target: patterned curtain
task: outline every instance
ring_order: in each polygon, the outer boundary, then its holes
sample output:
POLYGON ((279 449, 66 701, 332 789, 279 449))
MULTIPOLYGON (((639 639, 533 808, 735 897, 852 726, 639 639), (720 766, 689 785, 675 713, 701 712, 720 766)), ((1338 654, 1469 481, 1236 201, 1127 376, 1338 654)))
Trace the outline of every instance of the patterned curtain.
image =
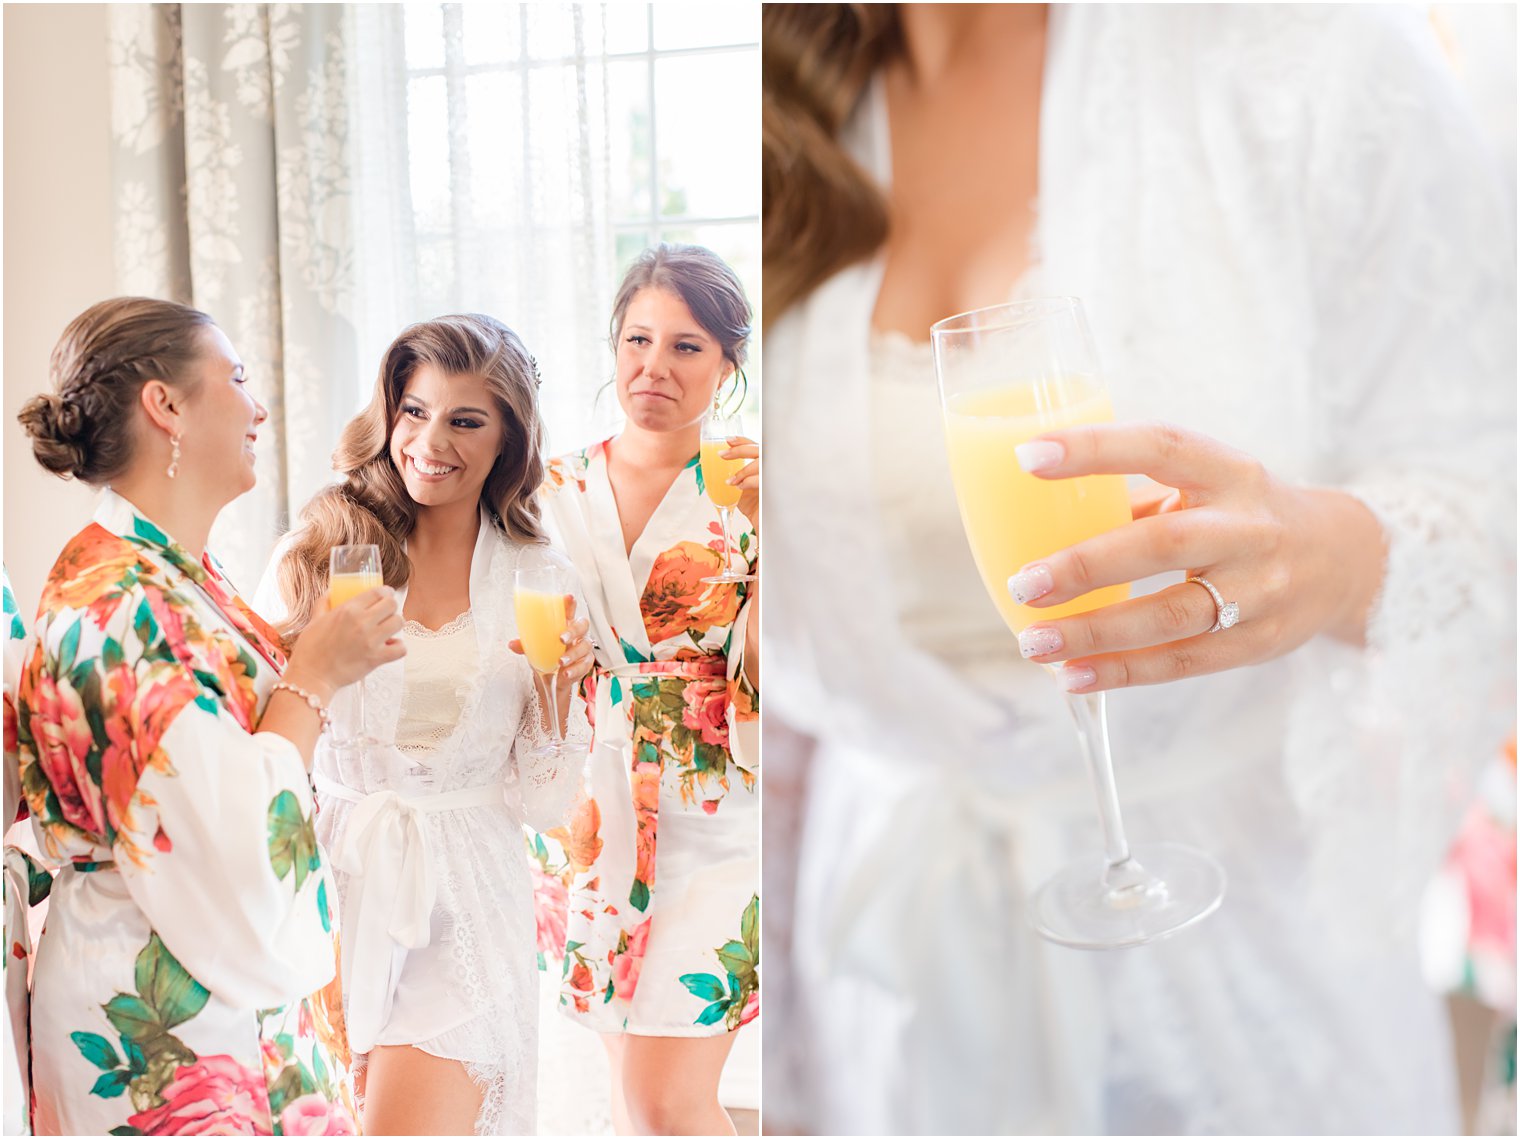
POLYGON ((271 412, 258 444, 259 486, 224 511, 211 540, 239 588, 252 593, 275 539, 308 496, 330 477, 329 460, 340 426, 358 407, 354 171, 356 153, 350 115, 355 89, 355 12, 339 5, 113 5, 109 11, 117 281, 122 292, 171 298, 204 309, 218 321, 247 366, 251 388, 271 412))

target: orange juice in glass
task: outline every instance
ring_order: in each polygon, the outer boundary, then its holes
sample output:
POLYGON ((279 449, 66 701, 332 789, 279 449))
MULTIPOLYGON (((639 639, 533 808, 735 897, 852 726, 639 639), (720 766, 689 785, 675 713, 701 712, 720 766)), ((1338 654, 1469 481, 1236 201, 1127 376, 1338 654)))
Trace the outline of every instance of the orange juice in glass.
MULTIPOLYGON (((949 464, 967 537, 986 589, 1014 634, 1036 621, 1059 619, 1127 600, 1129 583, 1112 584, 1061 604, 1035 608, 1014 602, 1006 580, 1024 566, 1131 521, 1126 483, 1118 474, 1041 479, 1022 470, 1014 448, 1047 432, 1114 419, 1081 301, 1074 298, 1047 298, 977 310, 937 322, 931 329, 935 369, 940 386, 949 464)), ((1048 880, 1031 898, 1030 918, 1038 933, 1060 944, 1089 950, 1135 947, 1174 934, 1209 916, 1221 903, 1225 884, 1223 868, 1205 852, 1173 842, 1152 842, 1131 848, 1124 831, 1115 784, 1103 693, 1067 695, 1096 796, 1104 846, 1104 860, 1073 863, 1048 880)))
MULTIPOLYGON (((339 607, 360 594, 384 585, 379 547, 373 544, 335 545, 330 553, 328 600, 328 609, 339 607)), ((367 733, 365 711, 364 684, 362 680, 357 683, 355 705, 357 724, 357 736, 335 742, 340 746, 365 745, 375 742, 367 733)))

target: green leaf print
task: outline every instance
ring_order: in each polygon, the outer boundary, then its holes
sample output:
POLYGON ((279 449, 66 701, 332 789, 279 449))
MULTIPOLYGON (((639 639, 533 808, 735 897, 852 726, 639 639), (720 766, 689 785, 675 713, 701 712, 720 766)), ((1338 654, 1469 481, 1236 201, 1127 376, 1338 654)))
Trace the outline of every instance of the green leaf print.
POLYGON ((302 815, 299 801, 293 791, 281 791, 271 802, 267 814, 269 857, 276 876, 283 881, 294 869, 296 891, 300 890, 309 872, 320 864, 313 819, 302 815))
POLYGON ((157 625, 147 600, 143 599, 139 604, 134 619, 134 632, 141 645, 145 647, 153 645, 157 638, 157 625))
POLYGON ((10 617, 10 626, 9 635, 10 639, 18 641, 25 639, 25 633, 24 626, 18 614, 12 613, 10 617))
POLYGON ((121 1061, 111 1043, 101 1035, 76 1031, 69 1035, 85 1059, 96 1067, 105 1071, 110 1071, 121 1066, 121 1061))
POLYGON ((691 994, 703 1000, 715 1001, 727 997, 727 991, 722 981, 712 974, 686 974, 677 978, 691 994))
POLYGON ((758 964, 759 952, 758 936, 759 930, 758 905, 758 895, 754 895, 744 912, 741 921, 741 935, 744 945, 749 949, 752 959, 758 964))
POLYGON ((622 699, 622 687, 620 678, 614 675, 610 679, 610 691, 611 699, 614 705, 620 703, 622 699))
POLYGON ((650 900, 650 893, 648 885, 640 879, 635 879, 629 895, 630 905, 642 912, 646 911, 650 900))
POLYGON ((747 555, 748 549, 750 542, 750 533, 747 531, 741 533, 738 539, 738 543, 741 553, 747 555))
POLYGON ((146 1070, 147 1061, 144 1052, 134 1041, 123 1035, 119 1037, 128 1067, 134 1075, 140 1074, 146 1070))
MULTIPOLYGON (((719 962, 729 975, 753 981, 755 977, 755 963, 748 948, 737 941, 730 941, 716 951, 719 962)), ((735 991, 741 989, 737 982, 732 986, 735 991)))
POLYGON ((725 999, 708 1005, 698 1017, 696 1023, 700 1025, 707 1026, 717 1023, 725 1018, 731 1003, 729 1000, 725 999))
POLYGON ((58 663, 56 673, 67 673, 73 671, 81 638, 82 628, 82 621, 76 621, 69 628, 62 639, 59 650, 58 663))
POLYGON ((144 1046, 155 1037, 162 1035, 164 1029, 154 1009, 138 997, 123 993, 119 993, 103 1006, 108 1020, 119 1033, 144 1046))
POLYGON ((205 693, 201 693, 196 696, 194 701, 195 705, 205 711, 214 715, 219 715, 221 711, 221 707, 218 701, 205 693))
POLYGON ((227 695, 221 680, 215 673, 200 669, 193 669, 193 674, 200 685, 224 697, 227 695))
POLYGON ((694 745, 693 754, 694 765, 697 771, 711 771, 721 775, 726 772, 728 760, 728 753, 722 746, 698 742, 694 745))
POLYGON ((102 661, 105 671, 109 672, 114 670, 124 663, 125 657, 120 644, 115 638, 107 637, 102 645, 102 661))
POLYGON ((113 1136, 141 1136, 143 1133, 138 1129, 129 1125, 122 1125, 112 1128, 107 1134, 113 1136))
POLYGON ((170 546, 170 540, 165 532, 149 521, 137 515, 134 519, 134 533, 136 537, 143 539, 155 545, 166 547, 170 546))
POLYGON ((319 886, 317 896, 317 902, 320 918, 324 932, 331 932, 331 915, 326 890, 326 884, 324 880, 319 886))
POLYGON ((34 907, 49 896, 54 880, 52 875, 27 856, 25 860, 28 874, 28 905, 34 907))
POLYGON ((643 663, 649 659, 645 657, 638 650, 619 637, 619 642, 626 661, 629 663, 643 663))
POLYGON ((295 1064, 284 1068, 276 1080, 269 1087, 268 1093, 272 1115, 277 1120, 287 1104, 301 1097, 303 1093, 301 1075, 295 1064))
POLYGON ((145 1003, 157 1012, 159 1023, 165 1028, 172 1028, 193 1018, 203 1009, 209 998, 209 991, 199 984, 167 949, 155 932, 148 944, 138 955, 135 965, 135 979, 139 994, 145 1003))
POLYGON ((106 1098, 114 1098, 123 1094, 129 1083, 131 1077, 129 1071, 123 1070, 108 1072, 101 1075, 92 1086, 91 1093, 106 1098))

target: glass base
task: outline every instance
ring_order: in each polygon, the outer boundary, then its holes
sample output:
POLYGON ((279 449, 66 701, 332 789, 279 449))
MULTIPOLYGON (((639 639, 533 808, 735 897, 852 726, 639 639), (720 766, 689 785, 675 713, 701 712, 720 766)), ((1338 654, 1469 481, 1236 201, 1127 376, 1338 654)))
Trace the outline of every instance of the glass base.
POLYGON ((564 742, 552 739, 530 750, 528 754, 529 758, 542 761, 549 760, 557 762, 565 756, 567 750, 564 742))
POLYGON ((1031 900, 1030 920, 1036 931, 1047 939, 1067 947, 1092 950, 1129 948, 1160 940, 1196 924, 1219 908, 1227 885, 1225 871, 1211 855, 1197 849, 1176 843, 1151 843, 1132 847, 1129 861, 1113 868, 1086 862, 1066 867, 1042 885, 1031 900))
POLYGON ((721 575, 705 577, 699 580, 705 584, 719 584, 752 582, 757 580, 756 575, 749 575, 726 572, 721 575))

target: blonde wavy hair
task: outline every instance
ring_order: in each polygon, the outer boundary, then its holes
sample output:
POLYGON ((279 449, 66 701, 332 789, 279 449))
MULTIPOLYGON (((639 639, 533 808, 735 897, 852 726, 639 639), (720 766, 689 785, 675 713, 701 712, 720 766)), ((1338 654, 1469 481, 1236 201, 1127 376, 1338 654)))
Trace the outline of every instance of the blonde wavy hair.
POLYGON ((767 327, 834 273, 873 254, 887 238, 889 219, 886 200, 872 179, 843 149, 837 136, 877 69, 902 51, 902 33, 895 4, 764 4, 762 16, 763 322, 767 327))
POLYGON ((481 375, 506 423, 501 449, 483 485, 480 499, 495 526, 508 538, 522 542, 544 542, 537 492, 544 477, 544 432, 537 404, 537 365, 515 332, 490 316, 463 313, 409 325, 384 353, 372 400, 344 429, 332 460, 341 481, 318 492, 302 511, 297 535, 277 568, 278 583, 290 614, 279 630, 288 637, 297 636, 325 604, 330 549, 340 544, 374 544, 380 548, 384 582, 397 588, 409 581, 410 565, 403 544, 415 526, 418 510, 390 456, 390 440, 407 383, 418 367, 429 364, 449 375, 481 375))

